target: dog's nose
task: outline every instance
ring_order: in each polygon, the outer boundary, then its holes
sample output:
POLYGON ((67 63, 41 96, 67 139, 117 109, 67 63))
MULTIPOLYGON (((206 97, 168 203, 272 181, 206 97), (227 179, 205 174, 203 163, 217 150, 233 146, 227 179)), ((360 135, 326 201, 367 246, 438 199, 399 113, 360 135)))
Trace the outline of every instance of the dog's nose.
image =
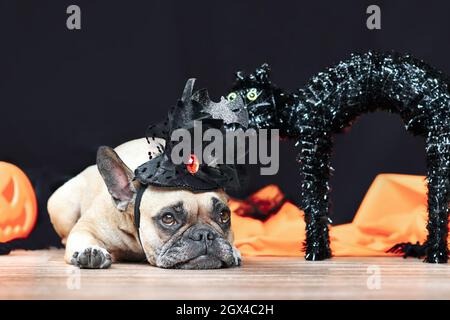
POLYGON ((190 231, 189 238, 195 241, 202 241, 209 240, 211 241, 215 239, 215 234, 210 229, 206 228, 198 228, 194 230, 193 229, 191 233, 190 231))

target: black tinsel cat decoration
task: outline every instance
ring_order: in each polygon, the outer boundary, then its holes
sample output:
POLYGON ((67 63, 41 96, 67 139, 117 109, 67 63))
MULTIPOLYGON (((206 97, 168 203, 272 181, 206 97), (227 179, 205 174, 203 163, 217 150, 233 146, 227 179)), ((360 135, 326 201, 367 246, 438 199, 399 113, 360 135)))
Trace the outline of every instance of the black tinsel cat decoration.
POLYGON ((364 54, 354 54, 349 59, 313 76, 305 86, 294 93, 287 93, 273 85, 268 77, 269 69, 267 64, 262 65, 256 72, 247 76, 239 71, 233 90, 228 96, 229 101, 242 96, 249 115, 249 126, 255 128, 279 128, 281 137, 296 139, 300 150, 299 161, 302 180, 301 187, 301 207, 305 214, 306 229, 305 258, 309 260, 321 260, 331 257, 330 242, 328 231, 329 219, 329 181, 331 168, 330 163, 334 134, 351 125, 352 121, 360 115, 380 109, 399 114, 404 121, 406 129, 416 135, 424 136, 426 143, 426 149, 428 193, 428 237, 423 245, 400 244, 393 248, 394 252, 402 251, 407 255, 424 255, 426 261, 432 263, 446 263, 448 258, 447 236, 448 232, 448 208, 450 184, 450 105, 449 80, 443 74, 421 61, 407 55, 368 52, 364 54))

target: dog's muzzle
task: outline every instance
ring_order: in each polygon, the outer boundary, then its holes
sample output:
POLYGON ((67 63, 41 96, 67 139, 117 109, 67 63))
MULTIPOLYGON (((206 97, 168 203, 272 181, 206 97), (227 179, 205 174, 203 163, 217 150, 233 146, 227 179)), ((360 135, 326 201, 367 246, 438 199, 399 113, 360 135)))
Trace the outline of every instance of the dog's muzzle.
POLYGON ((235 251, 229 242, 210 226, 203 224, 196 224, 188 229, 176 240, 169 244, 169 247, 162 250, 157 260, 157 265, 164 268, 195 269, 213 269, 236 266, 240 264, 240 257, 237 257, 235 251))

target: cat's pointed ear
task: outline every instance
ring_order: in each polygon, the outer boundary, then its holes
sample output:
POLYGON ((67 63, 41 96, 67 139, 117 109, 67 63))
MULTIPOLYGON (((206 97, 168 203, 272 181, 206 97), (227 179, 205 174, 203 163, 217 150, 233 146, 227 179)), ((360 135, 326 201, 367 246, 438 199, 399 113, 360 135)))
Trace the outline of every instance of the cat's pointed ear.
POLYGON ((130 203, 134 200, 138 182, 133 180, 133 173, 120 158, 112 148, 105 146, 101 146, 97 152, 97 167, 117 208, 121 211, 125 211, 130 203))

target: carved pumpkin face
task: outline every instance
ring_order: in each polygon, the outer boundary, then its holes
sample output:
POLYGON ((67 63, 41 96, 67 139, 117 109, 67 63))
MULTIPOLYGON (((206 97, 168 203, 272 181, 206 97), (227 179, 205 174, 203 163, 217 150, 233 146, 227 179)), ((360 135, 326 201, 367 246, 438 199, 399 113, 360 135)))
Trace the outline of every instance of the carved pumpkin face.
POLYGON ((33 187, 24 172, 14 165, 4 162, 0 162, 0 242, 5 242, 17 238, 22 238, 27 237, 32 230, 35 224, 37 216, 37 207, 36 198, 33 187))

